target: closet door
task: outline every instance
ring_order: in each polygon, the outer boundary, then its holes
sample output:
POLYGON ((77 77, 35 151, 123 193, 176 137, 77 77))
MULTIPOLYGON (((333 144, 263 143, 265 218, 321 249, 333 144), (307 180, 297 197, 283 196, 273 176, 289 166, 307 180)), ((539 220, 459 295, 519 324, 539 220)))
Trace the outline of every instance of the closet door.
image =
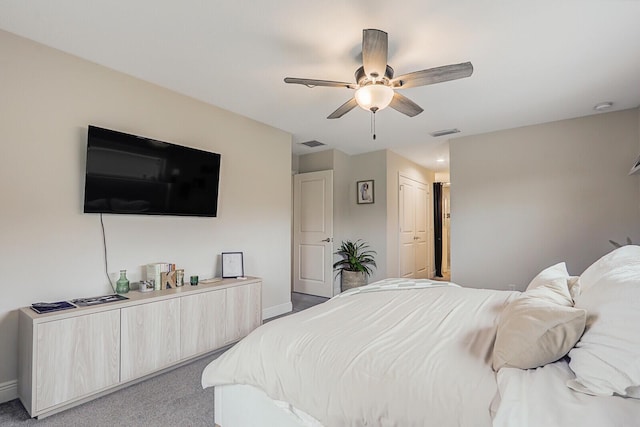
POLYGON ((399 181, 399 257, 399 276, 409 278, 427 278, 430 274, 431 266, 428 241, 429 241, 429 211, 428 206, 429 196, 428 185, 408 178, 401 175, 399 181))

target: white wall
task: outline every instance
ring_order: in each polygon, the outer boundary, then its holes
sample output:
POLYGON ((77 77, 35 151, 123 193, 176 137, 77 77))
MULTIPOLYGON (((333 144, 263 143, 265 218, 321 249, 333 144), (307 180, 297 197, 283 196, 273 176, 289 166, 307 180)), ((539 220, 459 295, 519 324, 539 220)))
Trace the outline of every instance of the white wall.
POLYGON ((0 224, 0 290, 0 399, 10 394, 17 376, 17 309, 37 301, 54 301, 112 293, 105 276, 99 215, 82 213, 87 124, 92 124, 220 153, 222 157, 218 218, 111 215, 104 216, 110 271, 113 277, 119 269, 127 269, 130 281, 140 280, 142 266, 149 262, 170 261, 185 269, 185 274, 210 277, 219 272, 219 254, 223 251, 244 251, 245 273, 263 278, 263 307, 268 316, 290 311, 290 250, 289 239, 291 224, 291 136, 284 132, 4 32, 0 32, 1 71, 0 88, 0 142, 2 149, 0 224))
POLYGON ((450 141, 451 179, 451 265, 452 280, 465 286, 508 289, 508 283, 516 284, 521 291, 540 270, 557 262, 566 261, 570 273, 578 275, 595 260, 614 248, 607 240, 624 241, 627 235, 635 242, 640 242, 640 176, 627 176, 639 149, 638 111, 634 109, 455 139, 450 141))

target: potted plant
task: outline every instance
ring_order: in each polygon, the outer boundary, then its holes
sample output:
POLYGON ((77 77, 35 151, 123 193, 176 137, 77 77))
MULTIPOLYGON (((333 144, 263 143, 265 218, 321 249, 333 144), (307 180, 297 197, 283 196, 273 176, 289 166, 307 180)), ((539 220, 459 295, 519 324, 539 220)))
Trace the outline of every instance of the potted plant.
POLYGON ((374 259, 375 251, 369 250, 368 244, 361 240, 352 241, 350 240, 345 240, 334 254, 339 255, 343 258, 333 264, 333 268, 337 271, 336 275, 341 274, 341 281, 342 291, 355 287, 364 286, 367 282, 367 277, 371 275, 372 271, 371 267, 376 267, 376 263, 374 259))

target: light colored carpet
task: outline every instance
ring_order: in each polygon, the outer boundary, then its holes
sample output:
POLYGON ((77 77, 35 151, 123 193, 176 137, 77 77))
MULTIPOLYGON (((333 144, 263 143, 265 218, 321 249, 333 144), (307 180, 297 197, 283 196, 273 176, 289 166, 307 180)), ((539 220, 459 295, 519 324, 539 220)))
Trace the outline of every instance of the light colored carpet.
MULTIPOLYGON (((171 371, 100 398, 41 420, 31 419, 18 398, 0 405, 0 427, 26 426, 53 427, 74 427, 95 426, 100 427, 133 426, 155 427, 170 426, 192 427, 214 426, 213 387, 203 390, 201 386, 201 374, 207 364, 221 355, 225 349, 171 371)), ((292 293, 293 312, 297 312, 328 300, 321 297, 292 293)), ((292 314, 287 313, 279 317, 292 314)))
POLYGON ((179 368, 79 406, 40 420, 31 419, 18 399, 0 405, 0 426, 6 427, 23 426, 55 427, 96 426, 100 427, 129 426, 214 426, 213 399, 213 388, 202 389, 200 381, 202 371, 208 363, 223 353, 219 352, 179 368))

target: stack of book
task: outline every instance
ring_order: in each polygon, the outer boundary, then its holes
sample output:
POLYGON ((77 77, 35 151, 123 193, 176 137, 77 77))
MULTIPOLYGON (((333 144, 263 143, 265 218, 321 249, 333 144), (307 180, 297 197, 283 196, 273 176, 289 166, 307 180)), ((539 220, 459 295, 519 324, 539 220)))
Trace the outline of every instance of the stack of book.
POLYGON ((69 309, 78 308, 73 304, 67 301, 61 301, 57 302, 47 303, 43 302, 35 303, 31 305, 31 309, 40 314, 69 309))
POLYGON ((154 290, 162 290, 162 284, 161 277, 162 273, 172 272, 176 270, 176 265, 172 263, 161 262, 159 263, 152 263, 146 265, 146 281, 153 281, 154 285, 154 290))

